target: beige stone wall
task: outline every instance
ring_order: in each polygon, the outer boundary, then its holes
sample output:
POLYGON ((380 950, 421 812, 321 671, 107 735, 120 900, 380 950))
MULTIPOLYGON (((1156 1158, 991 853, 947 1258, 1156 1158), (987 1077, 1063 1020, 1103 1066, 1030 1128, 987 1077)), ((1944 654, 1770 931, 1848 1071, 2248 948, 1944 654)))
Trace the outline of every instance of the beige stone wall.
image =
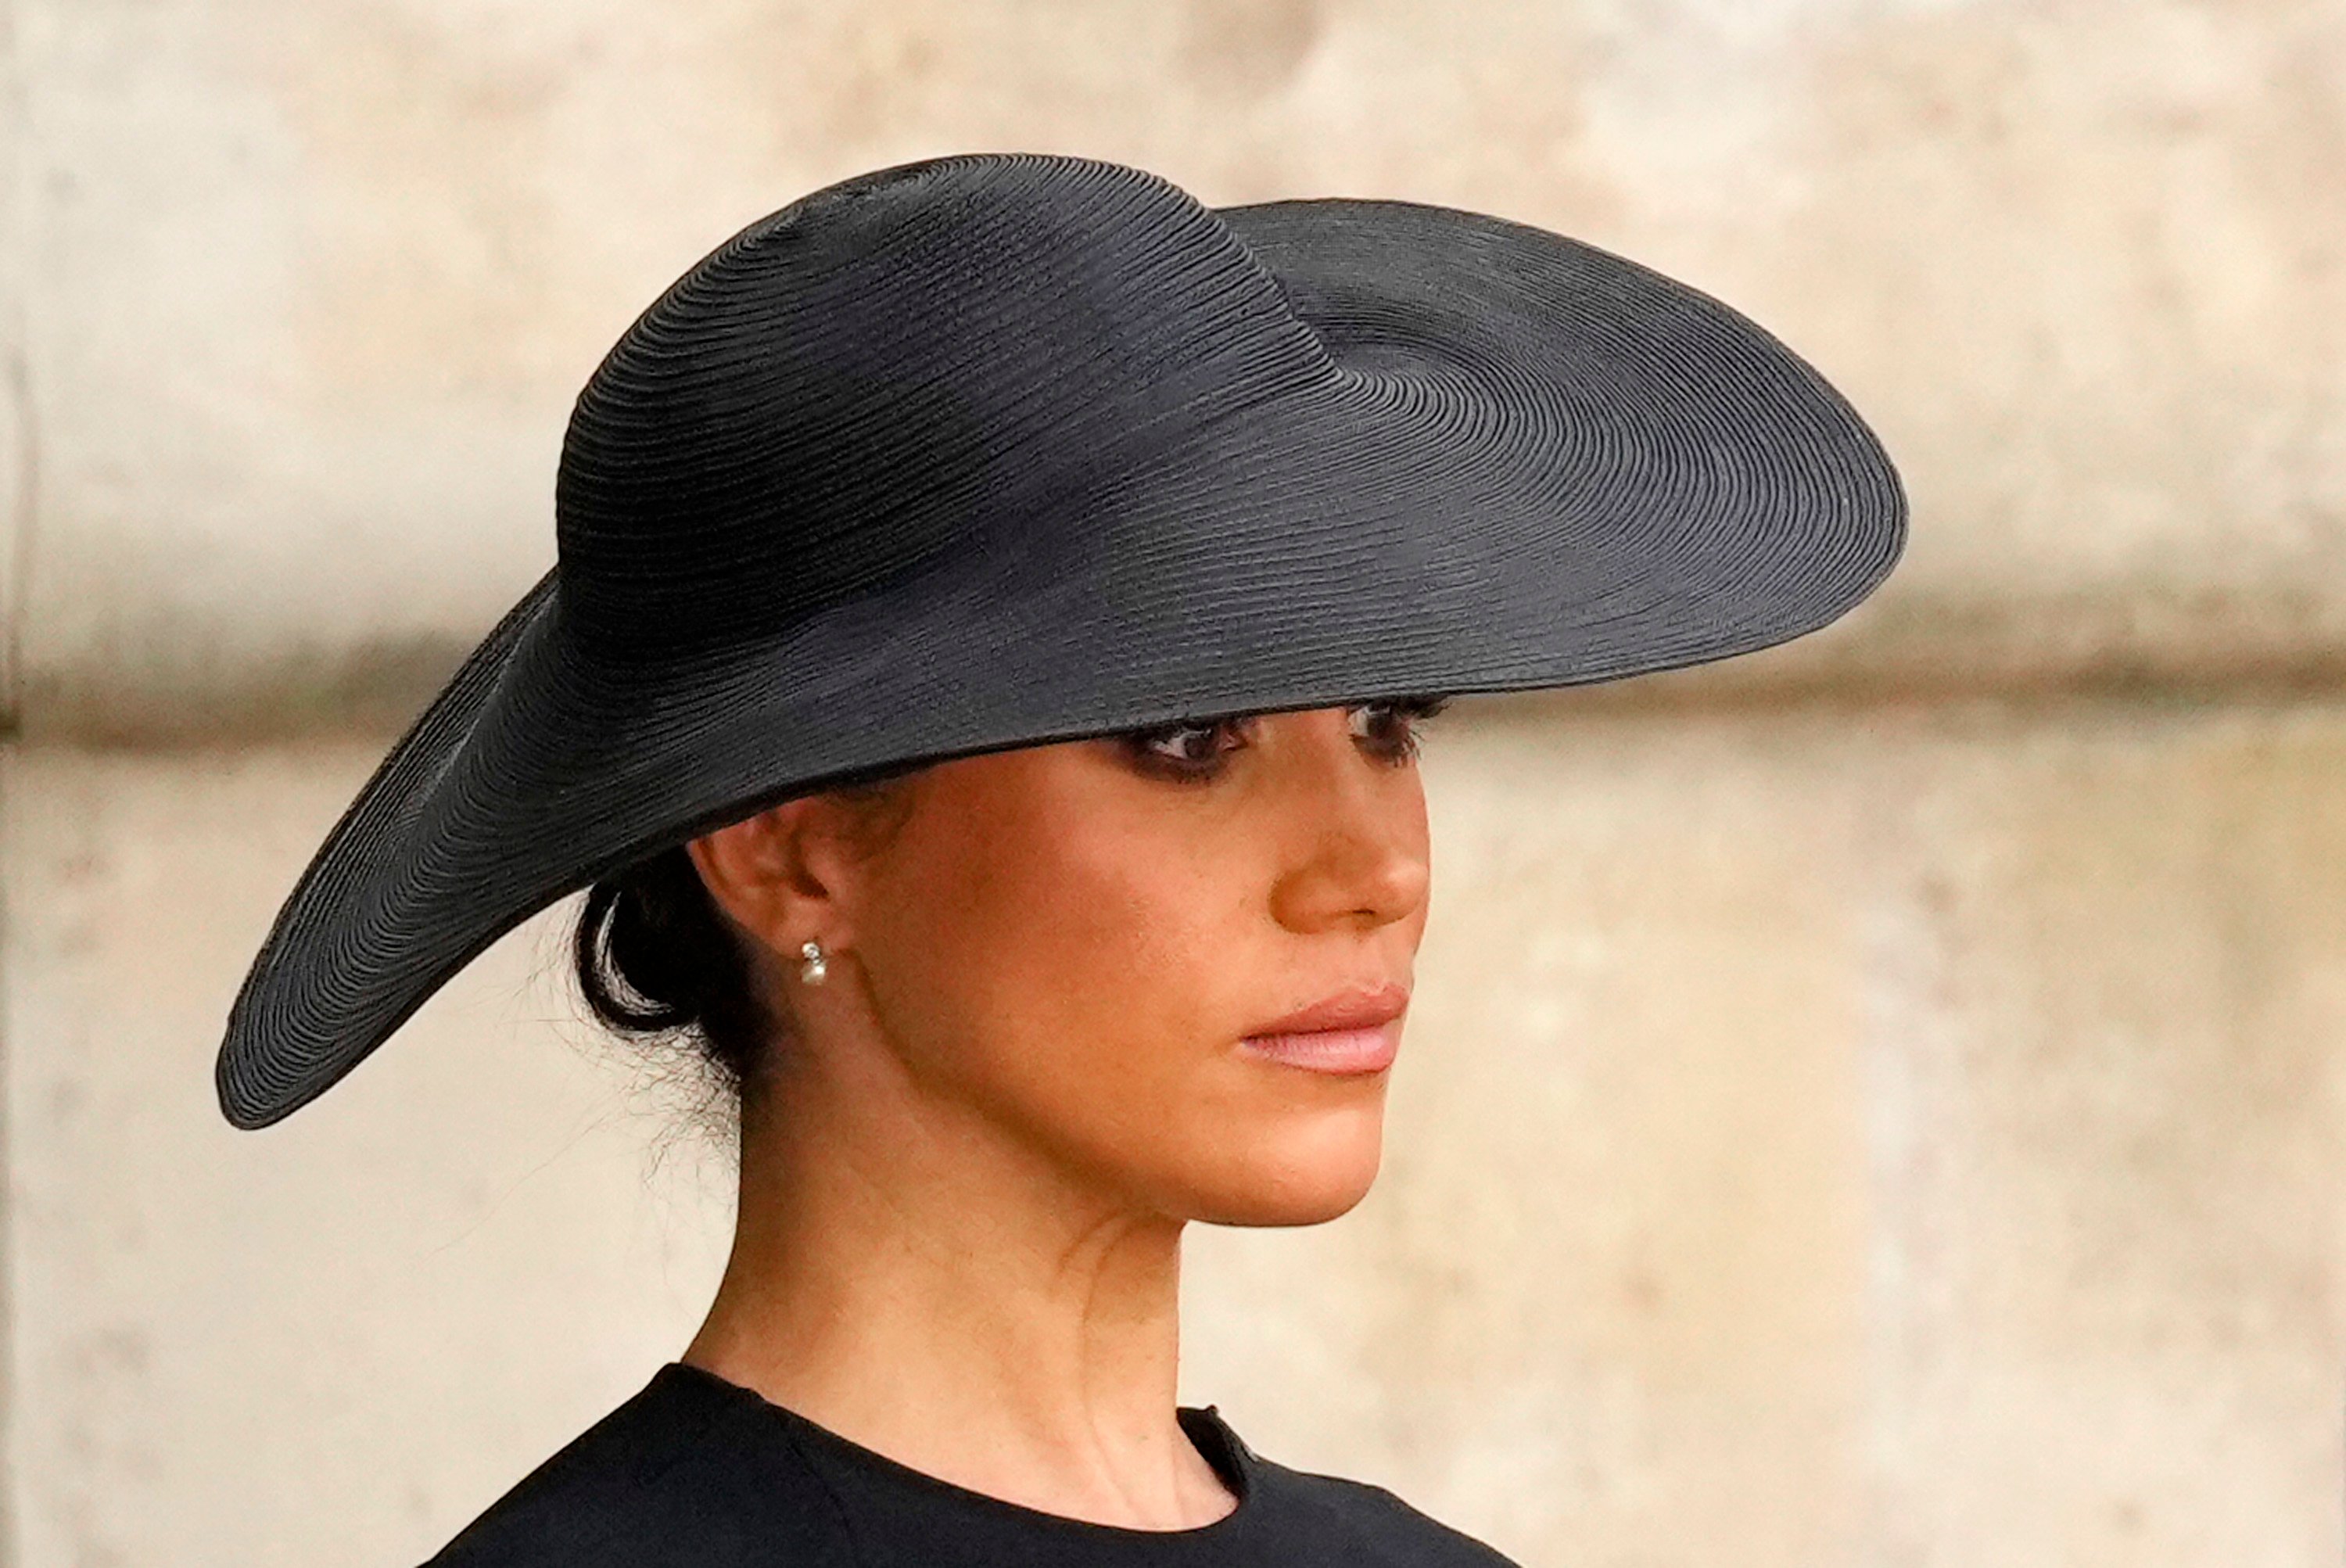
POLYGON ((1462 702, 1432 744, 1438 900, 1377 1191, 1327 1227, 1195 1237, 1185 1385, 1275 1458, 1372 1477, 1532 1564, 2334 1564, 2346 1543, 2346 5, 2281 1, 1782 0, 1619 5, 1490 0, 0 0, 0 672, 14 736, 0 758, 0 1087, 5 1119, 5 1543, 8 1568, 412 1562, 678 1348, 705 1300, 727 1222, 725 1168, 568 1013, 546 921, 498 946, 337 1093, 266 1134, 232 1134, 209 1099, 219 1019, 276 901, 396 724, 550 556, 550 466, 576 385, 650 292, 742 223, 832 178, 935 151, 1073 150, 1143 163, 1217 203, 1301 194, 1402 195, 1539 221, 1666 268, 1752 311, 1822 366, 1879 424, 1915 494, 1914 545, 1890 587, 1832 632, 1732 666, 1550 699, 1462 702))

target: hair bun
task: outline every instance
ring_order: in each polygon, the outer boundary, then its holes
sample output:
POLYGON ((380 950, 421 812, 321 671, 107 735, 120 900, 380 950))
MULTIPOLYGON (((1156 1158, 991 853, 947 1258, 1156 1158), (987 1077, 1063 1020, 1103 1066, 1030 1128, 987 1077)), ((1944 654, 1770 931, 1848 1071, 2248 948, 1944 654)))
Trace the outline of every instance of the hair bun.
POLYGON ((685 848, 678 845, 590 887, 573 932, 573 967, 584 1001, 599 1022, 621 1036, 648 1041, 689 1039, 729 1092, 738 1095, 756 1076, 774 1034, 773 1021, 757 993, 740 936, 718 909, 685 848))

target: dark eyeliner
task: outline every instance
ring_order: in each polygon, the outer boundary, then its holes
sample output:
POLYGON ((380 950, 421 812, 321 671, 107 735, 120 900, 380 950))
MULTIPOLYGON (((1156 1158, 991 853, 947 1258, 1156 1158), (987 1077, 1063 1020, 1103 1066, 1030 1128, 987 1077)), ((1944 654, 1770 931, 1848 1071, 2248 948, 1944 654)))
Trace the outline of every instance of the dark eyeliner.
MULTIPOLYGON (((1153 748, 1150 742, 1192 731, 1215 734, 1242 729, 1254 715, 1231 715, 1175 722, 1124 732, 1116 738, 1135 769, 1154 779, 1188 785, 1209 785, 1225 770, 1229 755, 1248 744, 1242 738, 1234 745, 1219 748, 1213 758, 1188 762, 1176 760, 1153 748)), ((1402 727, 1398 738, 1382 741, 1367 737, 1370 750, 1382 762, 1396 767, 1409 764, 1420 756, 1420 738, 1414 727, 1442 711, 1451 701, 1445 694, 1382 699, 1347 705, 1348 710, 1377 709, 1391 714, 1402 727)))
POLYGON ((1242 722, 1236 715, 1181 721, 1124 732, 1118 738, 1122 748, 1140 771, 1153 778, 1184 785, 1204 785, 1217 778, 1226 764, 1227 752, 1238 747, 1219 750, 1212 759, 1186 762, 1171 759, 1151 748, 1150 741, 1191 731, 1218 734, 1242 722))
POLYGON ((1358 708, 1381 708, 1396 716, 1403 725, 1399 740, 1372 745, 1381 760, 1396 767, 1414 762, 1421 754, 1422 737, 1417 727, 1446 708, 1451 700, 1446 694, 1376 700, 1353 706, 1358 708))

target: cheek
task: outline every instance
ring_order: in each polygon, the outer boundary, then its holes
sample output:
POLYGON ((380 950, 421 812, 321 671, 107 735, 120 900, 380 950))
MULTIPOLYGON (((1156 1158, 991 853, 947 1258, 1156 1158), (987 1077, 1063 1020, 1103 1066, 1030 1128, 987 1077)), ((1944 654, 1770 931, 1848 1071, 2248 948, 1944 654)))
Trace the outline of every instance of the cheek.
POLYGON ((1134 1137, 1156 1124, 1228 1045, 1230 981, 1242 979, 1250 915, 1263 901, 1240 859, 1192 841, 1179 813, 1158 811, 1137 822, 1079 804, 1032 776, 984 793, 948 791, 893 856, 871 926, 872 984, 882 1026, 920 1073, 961 1096, 1068 1145, 1134 1137))

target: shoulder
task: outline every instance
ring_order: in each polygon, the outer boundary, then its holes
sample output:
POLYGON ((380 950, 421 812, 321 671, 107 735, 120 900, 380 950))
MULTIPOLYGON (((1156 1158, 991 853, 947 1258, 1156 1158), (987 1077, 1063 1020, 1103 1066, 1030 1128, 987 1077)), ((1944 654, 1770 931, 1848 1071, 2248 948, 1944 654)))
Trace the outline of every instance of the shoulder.
POLYGON ((1278 1490, 1287 1501, 1287 1513, 1307 1511, 1318 1517, 1323 1542, 1342 1546, 1329 1561, 1343 1560, 1358 1568, 1519 1568, 1518 1564, 1479 1540, 1423 1513, 1384 1487, 1363 1481, 1283 1467, 1255 1455, 1251 1459, 1260 1483, 1278 1490))
POLYGON ((670 1366, 641 1390, 544 1461, 454 1538, 423 1568, 727 1568, 756 1563, 762 1568, 830 1568, 851 1562, 831 1501, 781 1434, 750 1409, 670 1366))

